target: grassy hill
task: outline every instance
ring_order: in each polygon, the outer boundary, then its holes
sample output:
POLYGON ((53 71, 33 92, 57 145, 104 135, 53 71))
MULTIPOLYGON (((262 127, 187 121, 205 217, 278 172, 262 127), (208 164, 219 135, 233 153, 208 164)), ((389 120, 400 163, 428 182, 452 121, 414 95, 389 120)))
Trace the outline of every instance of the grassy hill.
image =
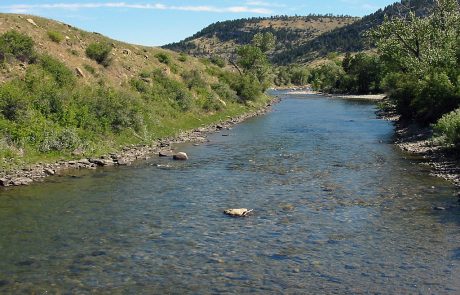
POLYGON ((118 151, 128 144, 147 144, 160 138, 246 112, 262 103, 263 97, 241 98, 235 89, 238 84, 237 75, 206 61, 163 49, 133 45, 113 40, 96 33, 87 32, 52 20, 28 15, 0 14, 0 171, 16 167, 22 164, 41 161, 101 155, 105 153, 118 151))
POLYGON ((277 40, 276 48, 269 55, 276 56, 290 50, 301 47, 305 44, 323 34, 331 31, 337 28, 341 28, 356 22, 360 18, 345 16, 332 16, 310 15, 308 16, 277 16, 266 18, 254 18, 234 20, 214 23, 192 36, 182 41, 166 45, 162 48, 170 49, 175 51, 182 52, 201 57, 220 56, 226 58, 230 57, 234 52, 236 46, 241 45, 249 44, 256 33, 263 32, 271 32, 276 36, 277 40))
POLYGON ((276 53, 273 57, 273 62, 279 64, 302 63, 324 56, 331 52, 357 52, 370 49, 370 47, 363 35, 366 31, 379 25, 383 22, 385 16, 392 17, 400 15, 406 15, 410 10, 415 11, 417 15, 425 15, 429 13, 434 6, 435 0, 402 0, 377 11, 358 20, 346 26, 340 27, 320 35, 297 47, 276 53))

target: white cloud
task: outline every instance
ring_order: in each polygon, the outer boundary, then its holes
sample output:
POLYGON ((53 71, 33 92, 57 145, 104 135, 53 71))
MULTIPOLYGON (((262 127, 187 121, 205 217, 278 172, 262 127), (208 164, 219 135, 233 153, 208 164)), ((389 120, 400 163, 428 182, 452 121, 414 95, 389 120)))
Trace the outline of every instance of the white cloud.
POLYGON ((273 3, 264 1, 246 1, 245 4, 249 6, 254 6, 271 7, 286 7, 286 5, 277 3, 273 3))
POLYGON ((0 6, 0 10, 6 10, 10 12, 17 12, 24 13, 39 9, 52 9, 75 10, 87 9, 106 8, 125 8, 132 9, 155 10, 177 10, 184 11, 203 12, 226 13, 245 13, 268 14, 274 13, 269 8, 260 7, 238 6, 221 7, 213 6, 172 6, 159 3, 141 4, 132 4, 124 2, 96 2, 92 3, 66 3, 32 4, 17 4, 0 6))

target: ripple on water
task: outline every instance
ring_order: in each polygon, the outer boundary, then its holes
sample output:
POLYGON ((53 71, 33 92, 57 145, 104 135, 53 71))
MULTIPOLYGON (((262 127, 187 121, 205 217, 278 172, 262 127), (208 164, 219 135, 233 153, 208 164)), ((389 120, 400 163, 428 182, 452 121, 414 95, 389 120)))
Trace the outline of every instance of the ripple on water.
POLYGON ((269 115, 249 120, 228 132, 232 136, 211 135, 211 142, 196 146, 185 144, 178 147, 189 155, 190 161, 176 162, 162 158, 155 158, 127 167, 75 172, 75 177, 55 177, 43 184, 0 192, 0 237, 0 271, 0 293, 128 293, 139 294, 162 293, 262 293, 357 294, 361 293, 406 294, 460 293, 459 278, 460 254, 459 207, 453 198, 454 188, 443 180, 430 177, 425 169, 408 161, 389 144, 394 129, 389 122, 372 119, 375 105, 309 96, 303 99, 286 97, 269 115), (254 208, 254 214, 247 218, 235 219, 222 215, 224 209, 237 207, 254 208), (435 205, 450 209, 435 212, 435 205))

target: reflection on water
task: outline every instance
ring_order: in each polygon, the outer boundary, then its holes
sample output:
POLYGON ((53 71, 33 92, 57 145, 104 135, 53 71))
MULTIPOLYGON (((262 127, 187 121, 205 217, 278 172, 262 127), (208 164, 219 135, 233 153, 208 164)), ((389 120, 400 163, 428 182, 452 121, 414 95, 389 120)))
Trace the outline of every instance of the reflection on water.
POLYGON ((210 143, 197 147, 190 145, 179 146, 192 158, 186 163, 157 158, 128 167, 75 172, 75 177, 55 177, 43 184, 0 192, 0 293, 91 293, 95 292, 140 294, 165 293, 305 293, 309 294, 380 293, 459 294, 460 287, 460 210, 453 195, 455 190, 449 183, 429 176, 425 168, 409 161, 391 144, 392 124, 374 118, 374 104, 313 97, 290 96, 283 100, 270 114, 249 121, 228 132, 230 136, 212 135, 210 143), (221 211, 233 207, 253 208, 256 214, 244 219, 227 218, 221 211), (434 206, 445 206, 447 211, 433 211, 434 206))

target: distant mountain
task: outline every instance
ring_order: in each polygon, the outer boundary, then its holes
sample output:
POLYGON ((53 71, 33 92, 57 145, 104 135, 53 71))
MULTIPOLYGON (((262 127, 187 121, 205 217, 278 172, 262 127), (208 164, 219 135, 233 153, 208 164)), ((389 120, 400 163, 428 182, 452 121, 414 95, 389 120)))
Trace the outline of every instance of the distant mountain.
POLYGON ((297 62, 306 62, 325 55, 331 52, 355 52, 370 49, 363 37, 363 33, 383 23, 385 15, 392 17, 400 15, 406 15, 410 10, 415 11, 417 15, 426 15, 434 8, 435 0, 403 0, 403 1, 395 3, 377 11, 351 24, 323 34, 301 45, 291 49, 276 53, 272 58, 273 62, 277 64, 287 64, 297 62))
POLYGON ((277 37, 277 44, 275 50, 269 54, 274 56, 303 46, 312 40, 325 33, 330 32, 338 28, 345 27, 359 20, 359 18, 347 16, 317 15, 309 15, 307 16, 275 16, 267 18, 254 18, 233 20, 214 23, 192 36, 182 41, 162 46, 165 48, 194 55, 200 57, 209 57, 215 55, 225 57, 229 57, 234 51, 236 46, 249 44, 256 33, 261 32, 271 32, 277 37))
POLYGON ((354 52, 369 49, 363 36, 364 32, 381 24, 385 15, 392 17, 399 15, 406 15, 411 10, 415 11, 417 15, 427 15, 435 5, 435 0, 403 0, 362 18, 346 16, 318 15, 288 17, 284 16, 278 16, 267 18, 256 18, 236 20, 214 23, 191 37, 179 42, 166 45, 164 47, 175 51, 184 52, 201 57, 216 55, 227 57, 232 53, 237 45, 248 44, 256 32, 272 32, 277 38, 278 42, 276 49, 270 53, 270 57, 274 63, 279 65, 295 63, 304 63, 326 55, 331 52, 354 52))

